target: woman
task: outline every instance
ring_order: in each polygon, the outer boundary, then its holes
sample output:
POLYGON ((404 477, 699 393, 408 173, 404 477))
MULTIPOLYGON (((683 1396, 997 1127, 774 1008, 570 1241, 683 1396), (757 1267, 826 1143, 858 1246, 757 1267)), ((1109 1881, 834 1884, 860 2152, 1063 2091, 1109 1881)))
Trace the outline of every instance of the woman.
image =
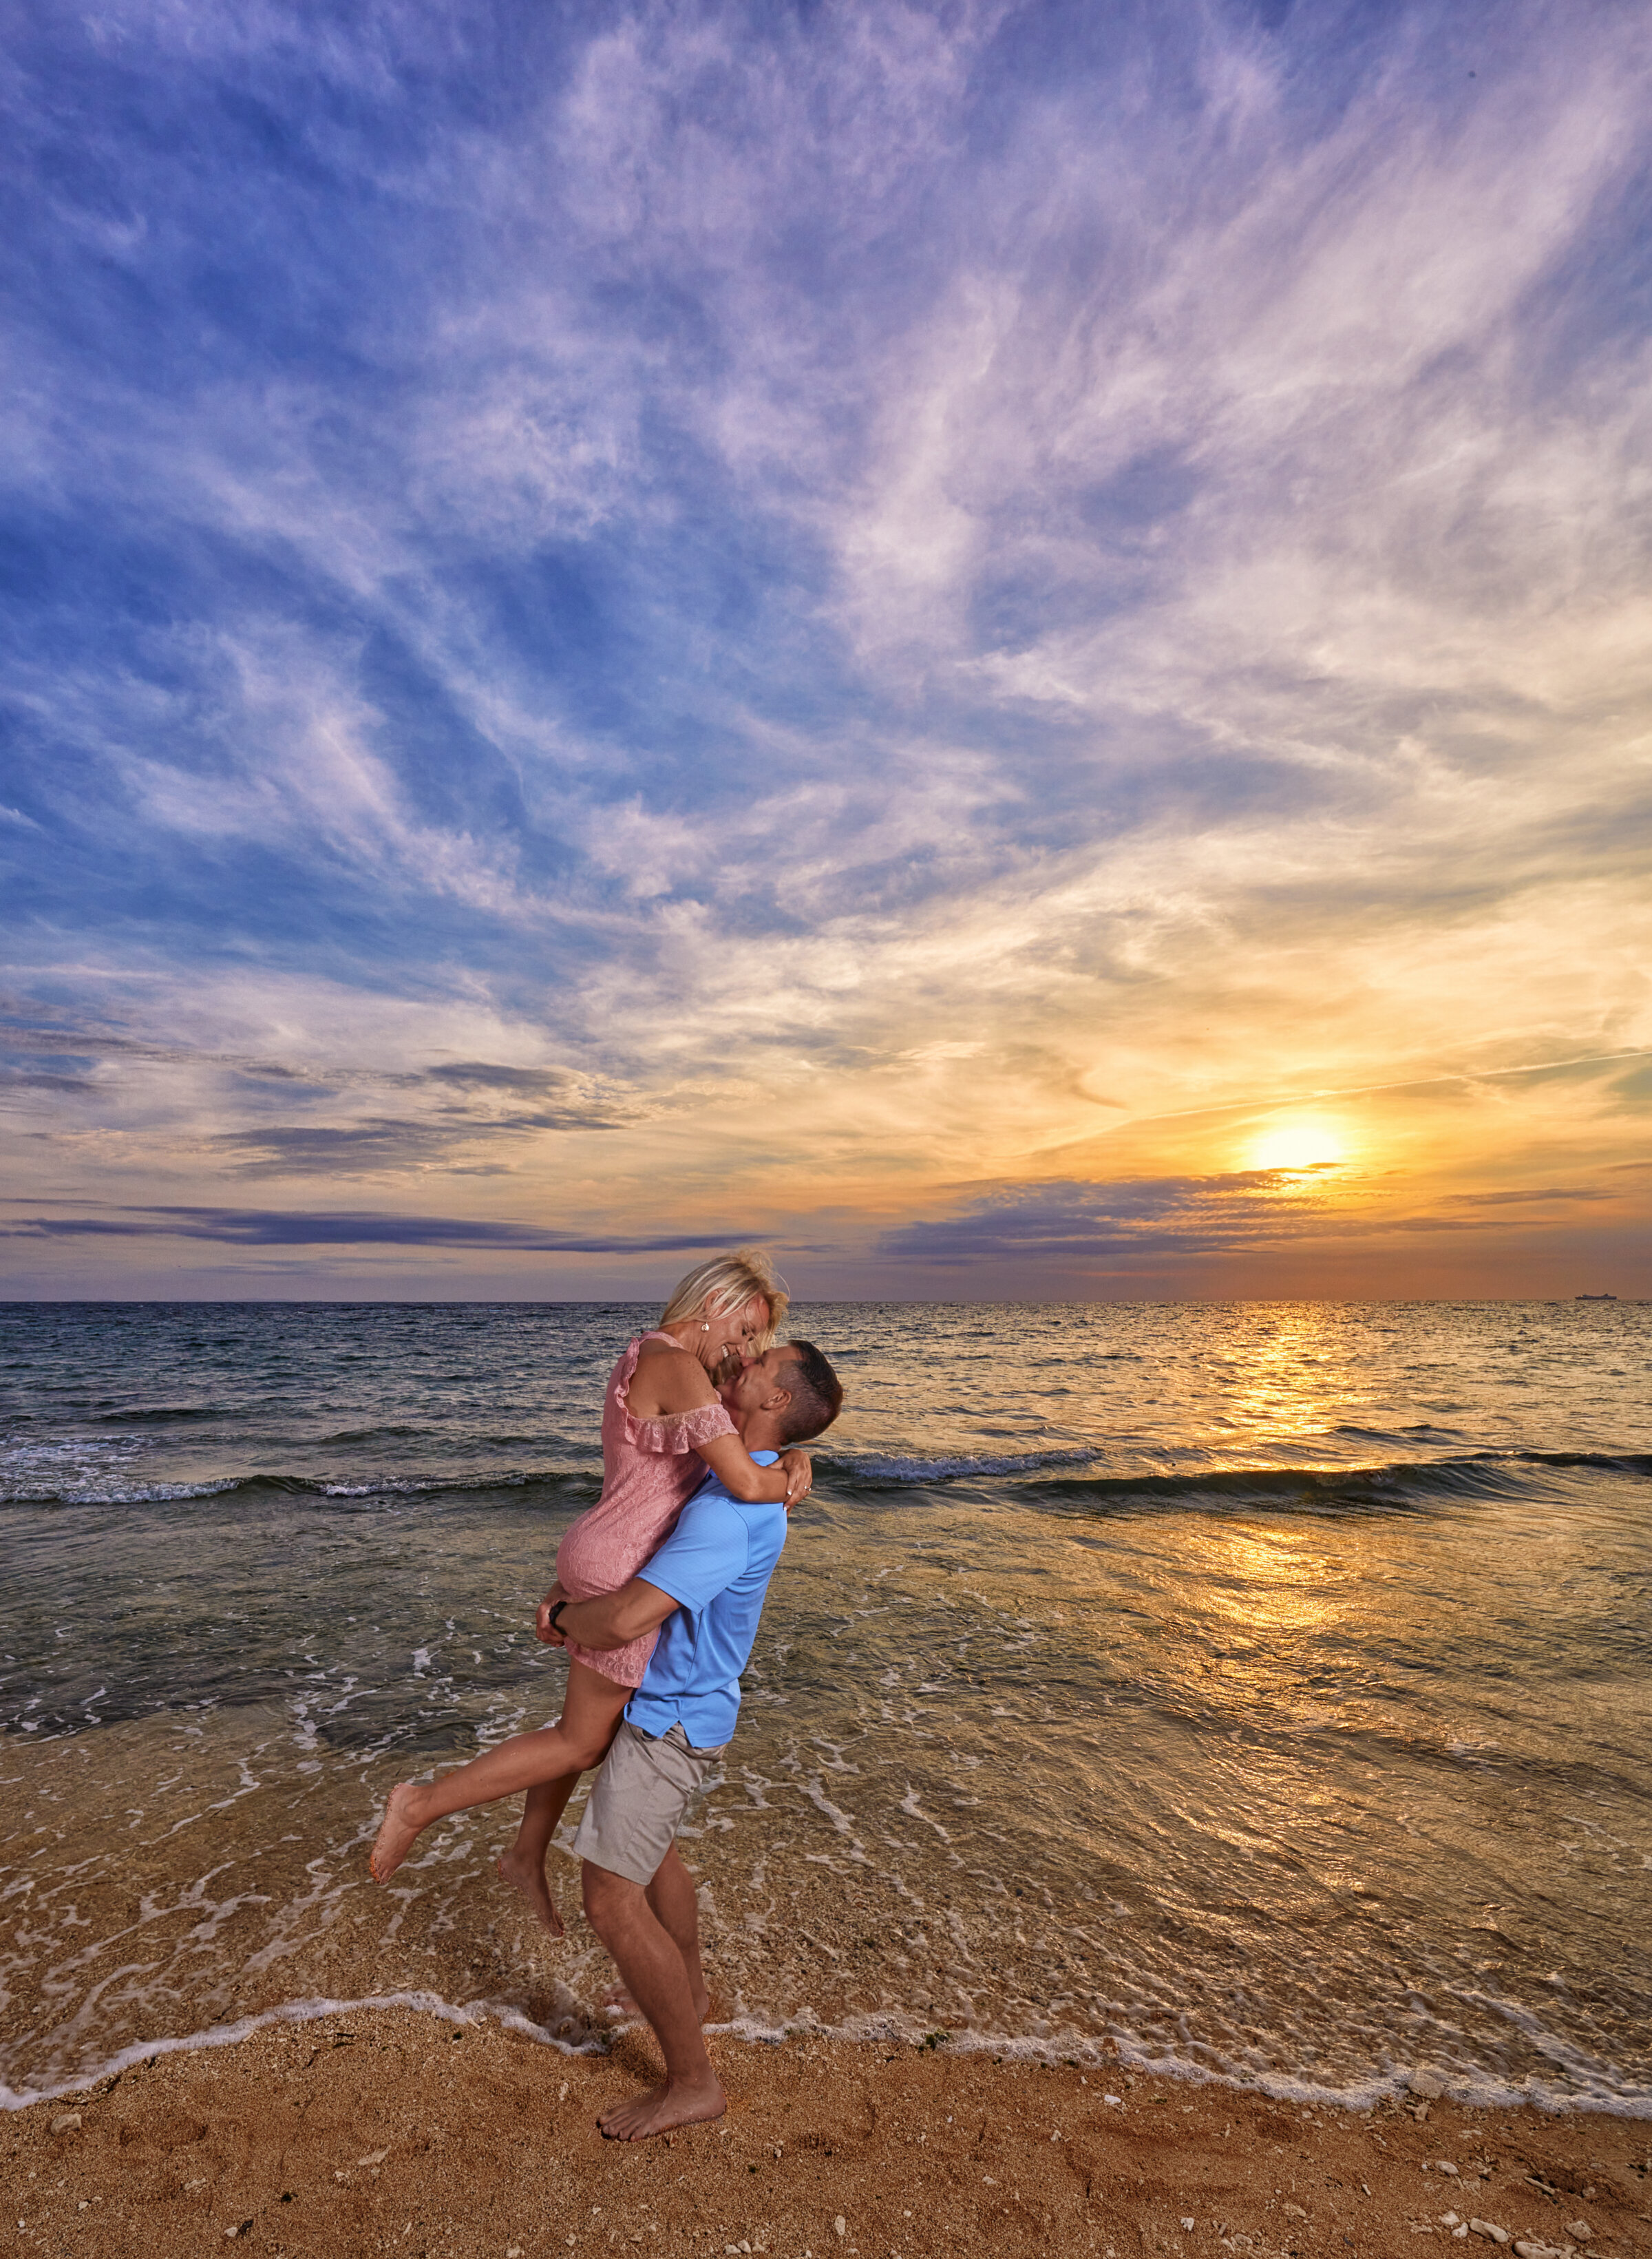
MULTIPOLYGON (((656 1329, 631 1341, 609 1379, 602 1418, 604 1479, 600 1500, 566 1531, 556 1557, 557 1583, 576 1600, 618 1589, 642 1570, 709 1468, 737 1499, 792 1504, 808 1492, 812 1472, 807 1454, 788 1450, 773 1467, 752 1462, 716 1390, 715 1377, 728 1360, 756 1356, 767 1346, 789 1303, 787 1290, 761 1251, 744 1248, 697 1266, 678 1284, 656 1329)), ((552 1833, 580 1772, 602 1762, 631 1693, 643 1678, 657 1634, 618 1650, 598 1653, 568 1642, 569 1673, 563 1714, 552 1727, 516 1735, 429 1785, 403 1782, 390 1792, 369 1864, 374 1878, 384 1883, 405 1857, 418 1833, 435 1819, 526 1789, 528 1792, 516 1842, 499 1863, 500 1872, 528 1898, 544 1925, 558 1936, 563 1929, 545 1880, 544 1863, 552 1833)))

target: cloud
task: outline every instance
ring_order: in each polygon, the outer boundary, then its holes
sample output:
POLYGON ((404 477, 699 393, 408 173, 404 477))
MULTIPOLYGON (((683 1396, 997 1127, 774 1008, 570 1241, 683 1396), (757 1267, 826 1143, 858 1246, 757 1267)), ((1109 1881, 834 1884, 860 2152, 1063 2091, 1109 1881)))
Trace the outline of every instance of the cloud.
POLYGON ((12 1091, 24 1108, 31 1090, 77 1097, 83 1122, 160 1122, 238 1175, 341 1177, 441 1171, 466 1175, 499 1172, 510 1165, 482 1158, 488 1145, 531 1141, 547 1133, 580 1134, 619 1130, 638 1118, 637 1104, 610 1077, 598 1080, 567 1067, 471 1058, 406 1059, 387 1045, 378 1061, 364 1045, 340 1042, 324 1061, 301 1066, 205 1042, 138 1040, 80 1018, 78 1023, 46 1027, 0 1022, 0 1091, 12 1091), (245 1127, 204 1132, 192 1129, 209 1092, 214 1111, 250 1116, 245 1127), (328 1121, 269 1118, 297 1104, 333 1115, 328 1121), (379 1109, 388 1096, 421 1110, 389 1113, 379 1109), (60 1071, 42 1070, 40 1059, 51 1059, 60 1071))
POLYGON ((466 1090, 502 1091, 513 1096, 547 1098, 564 1093, 574 1085, 574 1078, 564 1072, 539 1068, 527 1068, 474 1060, 443 1064, 426 1070, 426 1080, 466 1090))
POLYGON ((18 1217, 0 1227, 0 1236, 18 1239, 186 1239, 231 1245, 312 1247, 369 1245, 613 1256, 694 1251, 738 1244, 751 1235, 721 1228, 704 1233, 653 1236, 563 1234, 526 1224, 469 1219, 339 1211, 246 1210, 179 1205, 96 1214, 18 1217))
POLYGON ((1292 1224, 1310 1211, 1311 1201, 1300 1199, 1305 1172, 1247 1171, 1206 1178, 1176 1177, 1102 1184, 1062 1182, 998 1187, 976 1198, 954 1217, 909 1223, 883 1235, 878 1250, 881 1256, 946 1266, 1008 1260, 1029 1266, 1232 1251, 1264 1237, 1281 1236, 1282 1210, 1292 1224), (1278 1196, 1287 1192, 1298 1195, 1286 1207, 1278 1196))
POLYGON ((1514 1204, 1597 1201, 1610 1198, 1611 1194, 1603 1187, 1550 1187, 1481 1193, 1460 1193, 1449 1196, 1454 1200, 1470 1206, 1494 1207, 1514 1204))
MULTIPOLYGON (((343 1176, 459 1167, 474 1174, 477 1165, 467 1158, 480 1141, 524 1137, 535 1132, 616 1131, 624 1122, 580 1105, 514 1107, 506 1112, 484 1115, 457 1107, 447 1108, 435 1121, 372 1116, 343 1125, 277 1124, 217 1135, 210 1143, 243 1174, 343 1176)), ((523 1079, 554 1087, 556 1077, 530 1077, 523 1071, 523 1079)))
MULTIPOLYGON (((13 987, 26 1007, 7 1098, 43 1188, 160 1201, 199 1176, 513 1172, 552 1200, 574 1168, 581 1215, 700 1214, 739 1169, 780 1212, 839 1198, 865 1236, 959 1183, 1035 1179, 1111 1113, 1098 1179, 1214 1185, 1237 1160, 1217 1117, 1317 1091, 1412 1084, 1403 1165, 1446 1152, 1487 1194, 1608 1166, 1645 1095, 1634 1072, 1492 1087, 1536 1062, 1647 1044, 1647 348, 1641 208, 1652 34, 1635 11, 1516 4, 1471 26, 1419 0, 1353 23, 1342 7, 1098 9, 602 5, 498 13, 485 39, 424 0, 328 24, 282 4, 122 4, 19 33, 0 109, 16 219, 3 507, 13 628, 0 652, 0 833, 13 987)), ((1074 1208, 1072 1235, 1289 1230, 1294 1207, 1209 1190, 1151 1217, 1074 1208)))
POLYGON ((377 1118, 344 1127, 281 1125, 220 1136, 212 1142, 242 1175, 343 1177, 407 1172, 452 1164, 468 1143, 463 1134, 421 1122, 377 1118))

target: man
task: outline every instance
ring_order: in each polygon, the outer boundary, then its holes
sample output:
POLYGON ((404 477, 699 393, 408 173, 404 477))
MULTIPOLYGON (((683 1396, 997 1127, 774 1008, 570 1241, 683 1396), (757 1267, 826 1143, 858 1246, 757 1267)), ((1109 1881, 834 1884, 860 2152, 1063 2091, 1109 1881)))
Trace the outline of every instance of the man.
MULTIPOLYGON (((701 2032, 710 2003, 699 1956, 695 1891, 673 1843, 685 1806, 731 1739, 740 1701, 739 1680, 754 1642, 767 1586, 787 1537, 784 1505, 740 1502, 709 1476, 639 1575, 616 1593, 573 1602, 554 1586, 541 1608, 540 1635, 557 1644, 568 1635, 592 1650, 617 1648, 658 1627, 660 1635, 644 1679, 631 1698, 576 1833, 586 1914, 618 1967, 630 1997, 652 2027, 665 2059, 666 2080, 641 2099, 610 2110, 599 2122, 606 2138, 635 2141, 722 2116, 727 2103, 701 2032)), ((752 1457, 765 1464, 788 1444, 821 1433, 838 1414, 843 1393, 828 1361, 811 1343, 780 1343, 746 1366, 720 1391, 752 1457)))

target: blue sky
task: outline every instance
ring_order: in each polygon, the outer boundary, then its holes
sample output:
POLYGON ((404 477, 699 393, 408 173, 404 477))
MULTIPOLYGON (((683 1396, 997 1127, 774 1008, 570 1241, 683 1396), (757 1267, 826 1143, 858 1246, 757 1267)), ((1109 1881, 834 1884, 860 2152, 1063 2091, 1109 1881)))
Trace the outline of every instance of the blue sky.
POLYGON ((1 91, 6 321, 1 1097, 11 1163, 0 1223, 0 1293, 650 1293, 728 1233, 768 1238, 804 1293, 1552 1293, 1648 1285, 1648 349, 1652 19, 1634 5, 1450 5, 219 7, 200 1, 9 18, 1 91))

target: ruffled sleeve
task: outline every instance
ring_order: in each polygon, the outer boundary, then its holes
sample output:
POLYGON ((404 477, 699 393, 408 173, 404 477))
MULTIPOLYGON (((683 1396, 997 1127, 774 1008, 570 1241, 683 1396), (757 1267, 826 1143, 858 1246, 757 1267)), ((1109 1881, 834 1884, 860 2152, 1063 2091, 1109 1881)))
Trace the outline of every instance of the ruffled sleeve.
POLYGON ((636 1418, 630 1410, 629 1393, 642 1342, 641 1337, 631 1343, 616 1375, 613 1390, 614 1399, 623 1415, 624 1440, 632 1448, 645 1452, 680 1455, 692 1451, 718 1436, 740 1432, 721 1400, 658 1419, 636 1418))
POLYGON ((720 1435, 739 1433, 735 1422, 721 1401, 659 1419, 638 1419, 625 1412, 626 1440, 637 1450, 681 1455, 699 1449, 703 1443, 720 1435))

